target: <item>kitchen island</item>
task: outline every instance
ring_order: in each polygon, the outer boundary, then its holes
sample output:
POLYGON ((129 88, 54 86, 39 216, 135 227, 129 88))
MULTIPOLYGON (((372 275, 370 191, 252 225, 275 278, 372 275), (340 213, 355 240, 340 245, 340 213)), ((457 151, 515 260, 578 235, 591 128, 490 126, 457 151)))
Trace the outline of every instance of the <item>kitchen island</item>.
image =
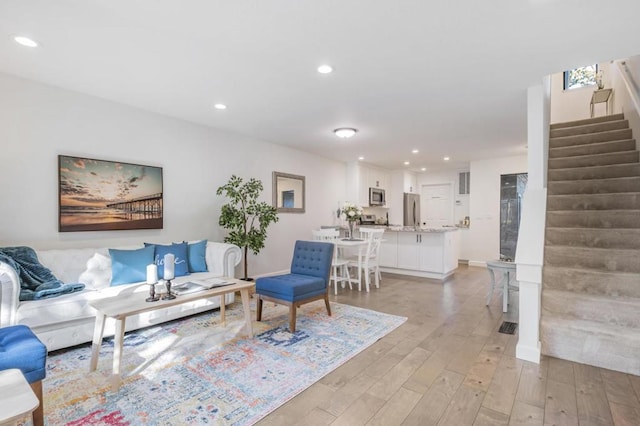
POLYGON ((399 229, 395 228, 385 228, 384 239, 380 249, 379 262, 381 271, 386 272, 444 280, 455 272, 458 266, 458 260, 460 248, 458 228, 452 227, 418 229, 403 227, 399 229))

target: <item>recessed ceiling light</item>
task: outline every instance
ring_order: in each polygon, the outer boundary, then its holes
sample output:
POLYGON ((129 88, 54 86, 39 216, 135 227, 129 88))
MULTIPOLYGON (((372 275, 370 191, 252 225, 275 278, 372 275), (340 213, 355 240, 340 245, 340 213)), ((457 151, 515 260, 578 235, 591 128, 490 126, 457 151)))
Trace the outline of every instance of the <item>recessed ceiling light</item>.
POLYGON ((410 162, 409 161, 405 161, 404 164, 405 165, 410 165, 410 162))
POLYGON ((360 156, 359 158, 358 156, 358 160, 362 161, 363 160, 366 158, 364 156, 360 156))
POLYGON ((417 149, 416 149, 412 150, 413 155, 414 154, 416 154, 420 151, 417 149))
POLYGON ((323 65, 322 65, 317 68, 317 71, 322 74, 328 74, 332 72, 333 70, 333 68, 329 65, 325 65, 327 64, 323 65))
POLYGON ((31 39, 26 37, 21 36, 17 36, 13 38, 16 42, 24 46, 31 47, 37 47, 38 43, 31 39))
POLYGON ((450 159, 450 157, 448 156, 446 156, 442 159, 445 161, 449 161, 450 159))
POLYGON ((338 128, 334 130, 334 132, 338 137, 343 138, 349 138, 355 135, 357 131, 355 128, 338 128))
POLYGON ((219 110, 223 110, 227 109, 227 106, 224 104, 220 103, 216 103, 213 107, 219 110))
POLYGON ((426 171, 427 170, 426 167, 422 167, 421 170, 422 171, 426 171))

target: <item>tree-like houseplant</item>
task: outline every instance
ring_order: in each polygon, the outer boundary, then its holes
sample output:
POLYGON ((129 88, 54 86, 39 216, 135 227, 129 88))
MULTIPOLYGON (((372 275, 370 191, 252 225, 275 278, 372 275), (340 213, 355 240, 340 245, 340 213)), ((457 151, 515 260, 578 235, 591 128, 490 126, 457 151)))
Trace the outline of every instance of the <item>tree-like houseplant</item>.
POLYGON ((271 223, 279 221, 276 208, 264 202, 258 202, 258 198, 263 190, 262 181, 252 178, 245 182, 240 177, 233 175, 226 184, 217 189, 217 195, 224 195, 229 199, 229 203, 222 205, 219 225, 229 230, 229 234, 224 238, 224 242, 235 244, 243 249, 244 280, 249 280, 247 272, 247 257, 249 248, 256 256, 264 246, 267 235, 267 228, 271 223))

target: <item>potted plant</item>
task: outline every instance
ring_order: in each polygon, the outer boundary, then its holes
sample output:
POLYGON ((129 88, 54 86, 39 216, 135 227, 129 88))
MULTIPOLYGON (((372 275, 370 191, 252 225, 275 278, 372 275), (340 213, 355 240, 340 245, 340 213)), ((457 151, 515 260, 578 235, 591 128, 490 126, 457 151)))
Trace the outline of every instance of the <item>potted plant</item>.
POLYGON ((229 199, 229 203, 222 205, 219 225, 229 230, 229 234, 224 238, 224 242, 235 244, 243 249, 244 280, 251 281, 247 274, 247 255, 250 248, 256 256, 264 246, 267 234, 267 228, 271 223, 279 221, 276 208, 264 202, 258 202, 258 198, 263 190, 262 181, 252 178, 245 183, 242 178, 232 175, 228 182, 217 189, 217 195, 224 195, 229 199))

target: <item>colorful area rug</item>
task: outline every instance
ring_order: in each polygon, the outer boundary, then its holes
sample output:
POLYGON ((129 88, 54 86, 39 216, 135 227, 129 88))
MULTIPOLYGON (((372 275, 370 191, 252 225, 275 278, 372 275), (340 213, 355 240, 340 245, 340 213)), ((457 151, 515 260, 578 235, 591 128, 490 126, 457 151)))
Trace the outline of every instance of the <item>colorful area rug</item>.
POLYGON ((220 318, 217 310, 126 334, 123 361, 123 382, 119 392, 110 392, 108 377, 111 370, 113 340, 104 340, 97 371, 89 373, 90 344, 50 354, 47 365, 47 377, 44 382, 45 416, 48 425, 199 425, 203 424, 246 425, 254 423, 405 322, 404 318, 332 302, 333 317, 328 317, 323 303, 305 305, 299 309, 296 334, 287 332, 288 315, 286 308, 265 303, 262 323, 253 322, 255 338, 247 338, 244 333, 241 304, 237 303, 227 309, 227 327, 215 326, 220 318))

